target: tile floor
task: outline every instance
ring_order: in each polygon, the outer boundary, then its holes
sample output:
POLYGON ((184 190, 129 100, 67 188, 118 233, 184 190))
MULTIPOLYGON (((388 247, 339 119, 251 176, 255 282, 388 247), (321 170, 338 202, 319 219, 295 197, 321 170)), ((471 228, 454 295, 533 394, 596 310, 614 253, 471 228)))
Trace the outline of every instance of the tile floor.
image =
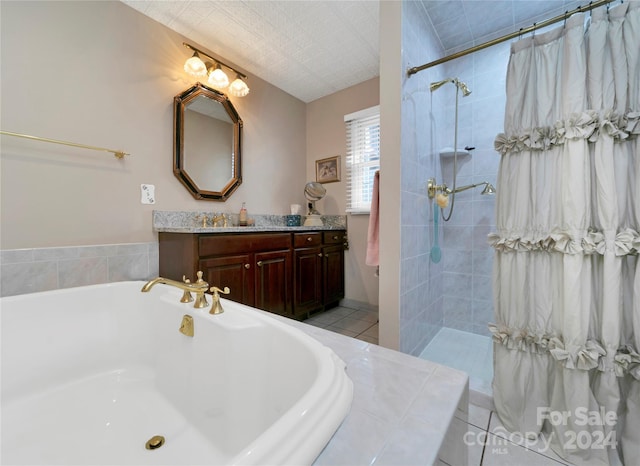
POLYGON ((378 312, 376 311, 357 309, 339 306, 326 311, 315 314, 308 319, 304 320, 305 323, 371 343, 378 344, 378 312))
MULTIPOLYGON (((558 466, 567 463, 550 450, 546 449, 542 440, 531 442, 516 434, 508 433, 501 423, 495 411, 469 404, 469 416, 467 420, 456 419, 460 426, 454 431, 463 435, 463 444, 468 446, 468 466, 558 466)), ((469 373, 471 382, 469 386, 473 389, 485 389, 490 391, 490 382, 492 377, 491 342, 489 338, 444 327, 422 353, 420 357, 469 373)), ((316 314, 303 322, 371 343, 378 344, 378 312, 344 307, 338 307, 316 314)))
POLYGON ((542 439, 538 439, 534 442, 514 433, 509 433, 502 425, 496 413, 487 409, 473 405, 469 405, 469 412, 468 425, 463 430, 463 441, 468 449, 468 466, 557 466, 570 464, 556 455, 553 451, 546 447, 542 439))

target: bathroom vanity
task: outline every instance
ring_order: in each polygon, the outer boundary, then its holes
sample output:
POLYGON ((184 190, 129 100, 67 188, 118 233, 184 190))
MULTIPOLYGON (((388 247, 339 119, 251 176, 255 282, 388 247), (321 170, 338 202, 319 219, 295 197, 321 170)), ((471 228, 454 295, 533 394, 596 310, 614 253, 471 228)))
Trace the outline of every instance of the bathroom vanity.
POLYGON ((180 281, 184 275, 192 280, 198 270, 203 271, 205 281, 220 288, 229 287, 230 293, 226 298, 280 315, 300 320, 306 318, 309 313, 322 310, 337 304, 344 296, 344 250, 347 243, 346 230, 331 228, 306 229, 302 227, 256 228, 238 228, 209 229, 205 232, 159 232, 159 272, 161 276, 180 281))

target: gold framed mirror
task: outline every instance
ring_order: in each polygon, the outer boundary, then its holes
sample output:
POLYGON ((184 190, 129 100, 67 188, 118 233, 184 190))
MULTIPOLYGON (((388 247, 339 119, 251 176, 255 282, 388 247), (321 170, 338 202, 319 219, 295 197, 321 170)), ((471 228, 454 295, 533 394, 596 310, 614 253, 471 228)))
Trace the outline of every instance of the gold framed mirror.
POLYGON ((226 201, 242 182, 241 151, 242 129, 243 123, 236 110, 226 95, 197 82, 194 86, 174 97, 174 174, 195 198, 201 200, 226 201))

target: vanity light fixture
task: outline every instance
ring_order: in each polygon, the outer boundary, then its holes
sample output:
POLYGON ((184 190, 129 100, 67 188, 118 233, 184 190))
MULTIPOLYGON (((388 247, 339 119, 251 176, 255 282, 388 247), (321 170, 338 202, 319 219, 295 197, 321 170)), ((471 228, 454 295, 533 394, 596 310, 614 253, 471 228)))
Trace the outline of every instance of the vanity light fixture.
POLYGON ((207 69, 204 63, 200 58, 198 52, 194 52, 193 56, 188 59, 187 60, 184 65, 184 70, 189 74, 195 77, 204 77, 207 73, 207 69))
POLYGON ((226 88, 229 84, 229 79, 226 73, 221 69, 221 65, 218 63, 215 68, 209 68, 208 78, 207 83, 215 88, 220 89, 226 88))
POLYGON ((241 78, 240 74, 237 74, 235 79, 229 87, 229 91, 233 96, 240 97, 244 97, 249 93, 249 89, 246 83, 241 78))
POLYGON ((208 76, 207 83, 214 88, 221 89, 228 88, 230 94, 237 97, 244 97, 249 93, 249 89, 245 81, 247 76, 221 61, 210 56, 201 50, 189 44, 183 42, 184 46, 190 49, 195 53, 185 62, 184 69, 189 75, 199 78, 208 76), (236 73, 236 78, 230 85, 228 75, 223 71, 222 66, 236 73), (205 62, 199 57, 201 55, 213 61, 211 62, 205 62))

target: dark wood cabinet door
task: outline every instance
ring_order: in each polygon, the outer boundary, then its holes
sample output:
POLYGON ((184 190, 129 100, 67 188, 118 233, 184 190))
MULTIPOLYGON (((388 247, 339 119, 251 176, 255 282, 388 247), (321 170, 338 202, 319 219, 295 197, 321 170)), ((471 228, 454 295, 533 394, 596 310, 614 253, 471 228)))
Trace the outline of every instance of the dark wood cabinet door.
POLYGON ((160 274, 166 278, 181 280, 184 274, 194 282, 197 270, 203 270, 203 279, 213 286, 230 288, 230 294, 224 297, 244 304, 288 317, 303 319, 310 313, 338 303, 345 296, 344 273, 344 249, 347 244, 346 232, 342 230, 310 231, 218 234, 214 233, 177 233, 163 232, 159 233, 160 253, 160 274))
POLYGON ((322 249, 319 247, 312 248, 296 249, 294 252, 294 275, 293 306, 295 317, 303 317, 308 313, 322 308, 322 249))
POLYGON ((335 303, 344 298, 345 291, 344 280, 344 250, 342 245, 323 247, 323 276, 324 280, 323 301, 325 306, 331 304, 335 303))
POLYGON ((292 263, 291 254, 291 250, 286 250, 255 253, 254 257, 255 261, 255 296, 256 300, 255 307, 289 317, 293 315, 292 310, 291 297, 292 263))
POLYGON ((253 285, 254 269, 252 258, 250 254, 238 254, 199 260, 199 267, 203 272, 203 279, 212 286, 216 286, 222 289, 226 286, 230 288, 230 294, 223 297, 251 306, 255 306, 255 298, 253 285))

